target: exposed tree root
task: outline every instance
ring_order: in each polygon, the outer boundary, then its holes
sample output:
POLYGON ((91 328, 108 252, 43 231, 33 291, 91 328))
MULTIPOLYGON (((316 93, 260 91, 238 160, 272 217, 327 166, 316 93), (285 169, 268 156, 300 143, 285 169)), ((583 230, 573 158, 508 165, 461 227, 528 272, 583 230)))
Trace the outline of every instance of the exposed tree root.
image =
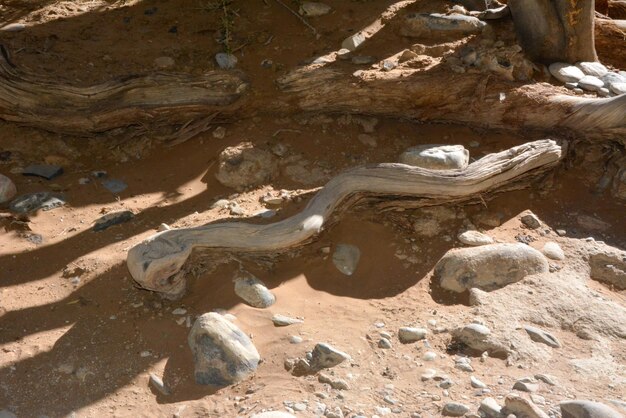
POLYGON ((199 227, 164 231, 133 247, 128 253, 127 264, 134 279, 144 288, 162 293, 165 297, 174 298, 181 296, 185 290, 186 280, 181 269, 195 247, 239 253, 275 253, 288 251, 302 245, 312 239, 326 226, 332 214, 345 210, 360 200, 369 197, 427 198, 430 204, 439 204, 451 201, 469 200, 485 193, 493 192, 517 182, 528 182, 528 175, 537 175, 556 165, 562 157, 562 148, 551 140, 541 140, 514 147, 508 150, 486 156, 462 170, 438 171, 391 163, 354 168, 339 175, 328 182, 299 214, 275 223, 264 225, 228 222, 221 222, 199 227))

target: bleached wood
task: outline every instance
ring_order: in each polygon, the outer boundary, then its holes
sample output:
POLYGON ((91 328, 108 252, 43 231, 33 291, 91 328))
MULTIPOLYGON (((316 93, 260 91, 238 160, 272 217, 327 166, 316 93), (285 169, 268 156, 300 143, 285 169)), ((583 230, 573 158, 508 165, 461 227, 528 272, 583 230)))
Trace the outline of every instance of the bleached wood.
POLYGON ((181 272, 181 268, 194 249, 201 247, 239 253, 275 253, 295 248, 315 237, 324 227, 332 214, 365 197, 427 198, 430 202, 441 203, 474 198, 520 180, 531 174, 537 174, 557 164, 562 155, 562 148, 551 140, 541 140, 514 147, 505 151, 488 155, 473 163, 463 170, 431 170, 395 163, 376 164, 351 169, 331 179, 312 199, 303 211, 289 218, 275 223, 262 225, 239 222, 221 222, 198 227, 170 230, 159 233, 138 244, 128 252, 127 265, 133 277, 142 287, 159 292, 168 297, 176 298, 185 291, 185 278, 181 272))

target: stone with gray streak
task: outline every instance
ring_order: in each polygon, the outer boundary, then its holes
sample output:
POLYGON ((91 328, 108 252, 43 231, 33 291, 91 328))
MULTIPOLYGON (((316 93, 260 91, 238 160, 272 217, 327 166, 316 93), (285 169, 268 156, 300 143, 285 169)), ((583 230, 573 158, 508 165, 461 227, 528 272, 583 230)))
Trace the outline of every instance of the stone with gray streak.
POLYGON ((310 366, 311 370, 315 371, 327 368, 335 367, 344 361, 350 359, 349 355, 336 349, 330 345, 325 343, 318 343, 311 352, 310 366))
POLYGON ((275 297, 265 285, 264 283, 255 277, 248 273, 242 272, 234 280, 235 284, 234 289, 235 293, 251 306, 258 308, 266 308, 274 304, 275 300, 275 297))
POLYGON ((427 14, 413 13, 406 16, 401 29, 402 36, 415 37, 431 36, 444 33, 458 36, 481 33, 483 29, 487 26, 486 23, 475 17, 458 14, 445 15, 437 13, 427 14))

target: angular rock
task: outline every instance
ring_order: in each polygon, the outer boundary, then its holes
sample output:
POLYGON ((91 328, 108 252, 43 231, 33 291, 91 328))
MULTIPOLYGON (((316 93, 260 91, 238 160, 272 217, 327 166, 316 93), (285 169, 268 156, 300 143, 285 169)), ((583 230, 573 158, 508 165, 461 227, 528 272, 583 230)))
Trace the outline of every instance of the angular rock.
POLYGON ((345 39, 341 44, 341 48, 346 49, 352 52, 362 45, 366 40, 365 35, 360 32, 352 35, 345 39))
POLYGON ((338 244, 333 254, 332 260, 337 269, 342 273, 349 276, 353 274, 357 268, 360 257, 360 252, 359 248, 353 245, 345 244, 338 244))
POLYGON ((235 189, 241 191, 248 187, 258 186, 265 183, 277 175, 277 164, 274 156, 269 152, 258 148, 249 142, 245 142, 232 147, 228 147, 219 154, 219 166, 216 175, 217 180, 224 185, 235 189))
POLYGON ((330 385, 333 389, 342 390, 349 390, 349 385, 345 380, 328 375, 324 373, 320 373, 317 380, 321 383, 325 383, 330 385))
POLYGON ((502 408, 495 399, 488 397, 481 401, 480 405, 479 410, 485 414, 487 418, 497 418, 500 416, 502 408))
POLYGON ((458 235, 458 238, 461 243, 472 246, 479 246, 491 244, 494 242, 492 238, 485 234, 475 231, 469 230, 471 231, 466 231, 458 235))
POLYGON ((46 211, 63 206, 66 202, 63 196, 59 194, 47 192, 40 192, 36 193, 32 193, 19 196, 10 203, 9 208, 12 212, 21 213, 29 213, 34 212, 40 209, 46 211))
POLYGON ((549 66, 549 70, 552 75, 560 81, 564 83, 570 82, 574 82, 576 83, 586 75, 578 67, 565 63, 554 63, 549 66))
POLYGON ((303 323, 303 320, 297 319, 298 318, 293 318, 278 314, 277 314, 272 317, 272 321, 276 327, 282 327, 291 325, 296 324, 303 323))
POLYGON ((579 62, 575 65, 585 74, 597 77, 602 77, 608 73, 609 71, 604 65, 598 62, 579 62))
POLYGON ((504 18, 510 16, 511 13, 508 5, 506 5, 496 8, 488 9, 476 15, 476 17, 482 20, 495 20, 504 18))
POLYGON ((235 68, 236 65, 238 61, 236 57, 234 55, 222 52, 215 55, 215 59, 218 65, 221 69, 227 70, 235 68))
POLYGON ((529 275, 547 272, 549 267, 547 260, 540 252, 524 244, 492 244, 483 246, 449 250, 435 266, 435 276, 439 281, 442 288, 459 293, 472 288, 478 288, 482 290, 489 291, 501 288, 509 284, 517 282, 529 275))
POLYGON ((470 376, 470 383, 473 388, 487 388, 487 385, 474 376, 470 376))
POLYGON ((571 401, 564 401, 559 404, 561 410, 562 418, 624 418, 623 415, 613 408, 602 403, 585 400, 575 400, 571 401))
POLYGON ((325 15, 331 11, 331 7, 324 3, 307 1, 303 1, 300 6, 299 13, 302 15, 309 17, 315 17, 325 15))
POLYGON ((349 355, 336 349, 328 344, 324 343, 317 343, 312 352, 312 356, 309 363, 311 370, 318 371, 322 369, 335 367, 344 361, 350 359, 349 355))
POLYGON ((50 180, 62 174, 63 174, 63 168, 59 166, 53 165, 41 164, 43 165, 31 165, 25 168, 21 173, 25 176, 35 176, 44 178, 50 180))
POLYGON ((534 214, 532 213, 528 213, 530 214, 523 215, 520 219, 522 223, 523 224, 527 227, 531 229, 536 229, 540 227, 541 226, 541 222, 538 217, 534 214))
POLYGON ((589 264, 591 269, 590 274, 592 279, 611 284, 621 290, 626 289, 626 251, 623 251, 616 249, 591 254, 589 258, 589 264))
POLYGON ((604 82, 598 78, 594 76, 587 75, 579 80, 578 83, 579 87, 589 91, 598 91, 604 87, 604 82))
POLYGON ((535 382, 534 382, 529 379, 520 379, 514 383, 513 388, 515 390, 530 393, 536 392, 539 388, 539 385, 535 382))
POLYGON ((275 297, 269 290, 262 281, 248 273, 240 273, 234 280, 235 284, 234 289, 235 293, 251 306, 258 308, 266 308, 274 304, 275 300, 275 297))
POLYGON ((558 244, 554 242, 547 242, 542 249, 543 254, 549 258, 555 260, 564 260, 565 256, 564 252, 558 244))
POLYGON ((534 377, 538 380, 539 380, 551 386, 555 386, 556 384, 556 382, 553 376, 548 375, 544 374, 536 374, 534 377))
POLYGON ((516 395, 508 395, 505 399, 505 407, 503 411, 506 414, 513 414, 517 417, 530 418, 549 418, 549 416, 538 407, 530 401, 520 396, 516 395))
POLYGON ((437 170, 441 170, 462 169, 466 168, 469 162, 469 151, 461 145, 419 145, 408 149, 400 155, 399 160, 400 163, 423 168, 437 170))
POLYGON ((97 232, 102 231, 114 225, 115 225, 130 221, 134 216, 133 212, 126 210, 107 214, 98 219, 93 226, 93 230, 97 232))
POLYGON ((0 204, 7 202, 13 198, 16 195, 17 191, 15 184, 7 177, 1 174, 0 175, 0 204))
POLYGON ((260 360, 259 354, 247 335, 236 326, 218 313, 211 312, 202 315, 195 321, 188 338, 189 345, 193 353, 195 366, 195 379, 198 384, 222 387, 241 381, 255 371, 260 360))
POLYGON ((401 29, 401 34, 410 37, 418 37, 429 36, 444 33, 458 36, 481 33, 486 23, 475 17, 458 14, 443 15, 438 13, 426 14, 413 13, 406 16, 401 29))
POLYGON ((551 347, 556 348, 560 348, 561 344, 558 339, 547 332, 542 330, 542 329, 530 326, 524 326, 525 330, 533 341, 545 344, 551 347))
POLYGON ((166 396, 170 395, 170 391, 169 390, 160 377, 153 373, 150 373, 149 380, 150 384, 161 393, 166 396))
POLYGON ((469 411, 469 407, 463 404, 455 402, 449 402, 444 405, 443 410, 443 415, 446 416, 459 417, 464 415, 469 411))
POLYGON ((405 344, 414 342, 425 339, 428 332, 425 328, 402 327, 398 331, 398 337, 400 341, 405 344))

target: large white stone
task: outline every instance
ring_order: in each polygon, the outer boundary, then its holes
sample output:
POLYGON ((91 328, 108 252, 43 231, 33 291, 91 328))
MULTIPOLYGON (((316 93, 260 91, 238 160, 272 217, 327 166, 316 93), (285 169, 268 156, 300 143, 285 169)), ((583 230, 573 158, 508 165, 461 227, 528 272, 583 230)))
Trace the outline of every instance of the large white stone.
POLYGON ((626 94, 626 82, 615 82, 610 84, 610 91, 613 93, 617 95, 626 94))
POLYGON ((400 163, 424 168, 438 170, 461 169, 466 168, 469 162, 469 151, 461 145, 440 145, 431 144, 427 145, 422 145, 411 147, 401 154, 399 158, 400 163))
POLYGON ((575 65, 585 74, 597 77, 602 77, 610 71, 602 64, 598 62, 580 62, 575 65))
POLYGON ((604 87, 604 82, 598 78, 590 75, 587 75, 578 81, 578 85, 582 88, 589 91, 600 91, 601 88, 604 87))
POLYGON ((585 76, 582 70, 575 66, 565 63, 554 63, 549 66, 549 70, 552 75, 560 81, 564 83, 571 82, 577 82, 585 76))

